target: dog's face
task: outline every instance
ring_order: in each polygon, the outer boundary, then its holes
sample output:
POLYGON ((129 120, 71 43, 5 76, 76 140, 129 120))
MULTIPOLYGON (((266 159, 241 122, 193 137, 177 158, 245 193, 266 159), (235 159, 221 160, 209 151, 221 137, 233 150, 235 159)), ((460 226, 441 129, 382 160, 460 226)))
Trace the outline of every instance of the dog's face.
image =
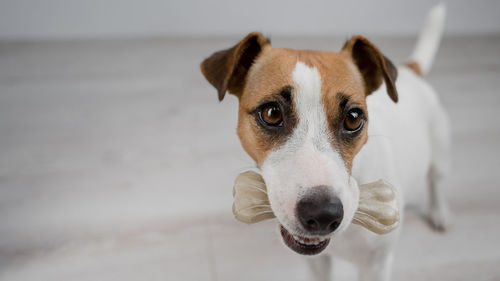
POLYGON ((268 40, 258 33, 251 33, 234 47, 215 53, 201 64, 201 69, 208 81, 218 89, 221 101, 227 90, 239 97, 238 134, 244 149, 256 162, 266 183, 271 208, 281 224, 281 234, 286 245, 300 254, 317 254, 326 248, 332 235, 342 232, 350 223, 358 206, 359 192, 357 185, 351 177, 352 161, 367 140, 368 113, 366 106, 366 96, 379 87, 385 81, 389 95, 396 102, 397 94, 394 84, 396 73, 394 66, 367 40, 361 37, 355 37, 348 41, 339 53, 321 51, 299 50, 272 48, 268 40))

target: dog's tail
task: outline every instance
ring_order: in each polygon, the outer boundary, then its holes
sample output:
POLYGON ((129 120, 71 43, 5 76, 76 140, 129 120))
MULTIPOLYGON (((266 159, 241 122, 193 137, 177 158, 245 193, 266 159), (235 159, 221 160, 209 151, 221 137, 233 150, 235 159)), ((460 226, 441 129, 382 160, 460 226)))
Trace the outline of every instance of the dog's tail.
POLYGON ((446 7, 444 3, 441 3, 432 8, 428 15, 425 23, 421 31, 415 48, 410 58, 410 61, 405 64, 416 73, 422 76, 429 72, 433 62, 441 40, 446 14, 446 7))

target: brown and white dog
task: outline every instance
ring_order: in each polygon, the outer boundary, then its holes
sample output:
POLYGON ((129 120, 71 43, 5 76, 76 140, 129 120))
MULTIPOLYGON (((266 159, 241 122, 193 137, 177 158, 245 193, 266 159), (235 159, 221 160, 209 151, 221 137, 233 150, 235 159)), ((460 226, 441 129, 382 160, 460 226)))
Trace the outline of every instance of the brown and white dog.
MULTIPOLYGON (((223 99, 227 90, 239 98, 238 133, 242 146, 259 167, 267 186, 271 207, 279 222, 284 243, 295 252, 306 255, 317 255, 332 243, 331 253, 350 260, 360 268, 360 280, 389 280, 392 250, 399 231, 379 236, 350 223, 358 206, 359 191, 353 180, 361 184, 383 179, 395 185, 401 193, 426 186, 430 187, 430 220, 435 227, 443 229, 447 222, 447 210, 440 191, 442 180, 448 168, 449 140, 449 127, 446 115, 434 91, 420 76, 428 72, 439 44, 446 10, 441 4, 432 10, 421 34, 410 63, 396 67, 366 38, 357 35, 347 41, 340 52, 283 49, 271 47, 270 41, 258 33, 251 33, 231 48, 217 52, 202 62, 201 69, 207 80, 218 90, 219 100, 223 99)), ((328 280, 330 275, 330 258, 327 254, 308 259, 313 280, 328 280)))

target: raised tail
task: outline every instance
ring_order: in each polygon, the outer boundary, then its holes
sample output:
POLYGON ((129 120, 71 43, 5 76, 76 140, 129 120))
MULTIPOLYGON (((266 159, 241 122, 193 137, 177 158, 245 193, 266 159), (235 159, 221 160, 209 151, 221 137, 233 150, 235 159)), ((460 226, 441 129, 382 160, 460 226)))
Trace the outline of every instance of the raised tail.
POLYGON ((425 23, 421 31, 415 48, 410 58, 410 61, 406 65, 419 75, 424 75, 429 72, 437 52, 442 35, 446 14, 446 7, 444 3, 441 3, 432 8, 428 15, 425 23))

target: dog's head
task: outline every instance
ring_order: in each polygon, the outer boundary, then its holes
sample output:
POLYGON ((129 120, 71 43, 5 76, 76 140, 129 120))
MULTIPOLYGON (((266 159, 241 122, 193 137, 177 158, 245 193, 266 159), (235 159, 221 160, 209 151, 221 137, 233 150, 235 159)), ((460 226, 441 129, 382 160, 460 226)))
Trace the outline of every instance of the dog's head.
POLYGON ((394 83, 397 73, 392 63, 382 55, 374 45, 365 38, 357 36, 347 41, 339 53, 319 51, 272 48, 270 42, 259 33, 251 33, 232 48, 216 52, 202 62, 201 69, 207 80, 218 90, 220 101, 228 90, 239 98, 238 134, 244 150, 254 159, 261 171, 267 186, 271 207, 281 224, 281 232, 285 244, 300 254, 317 254, 327 247, 331 235, 344 231, 350 223, 358 206, 359 189, 351 178, 351 171, 353 159, 367 141, 368 115, 365 98, 384 82, 391 99, 396 102, 398 98, 394 83))

